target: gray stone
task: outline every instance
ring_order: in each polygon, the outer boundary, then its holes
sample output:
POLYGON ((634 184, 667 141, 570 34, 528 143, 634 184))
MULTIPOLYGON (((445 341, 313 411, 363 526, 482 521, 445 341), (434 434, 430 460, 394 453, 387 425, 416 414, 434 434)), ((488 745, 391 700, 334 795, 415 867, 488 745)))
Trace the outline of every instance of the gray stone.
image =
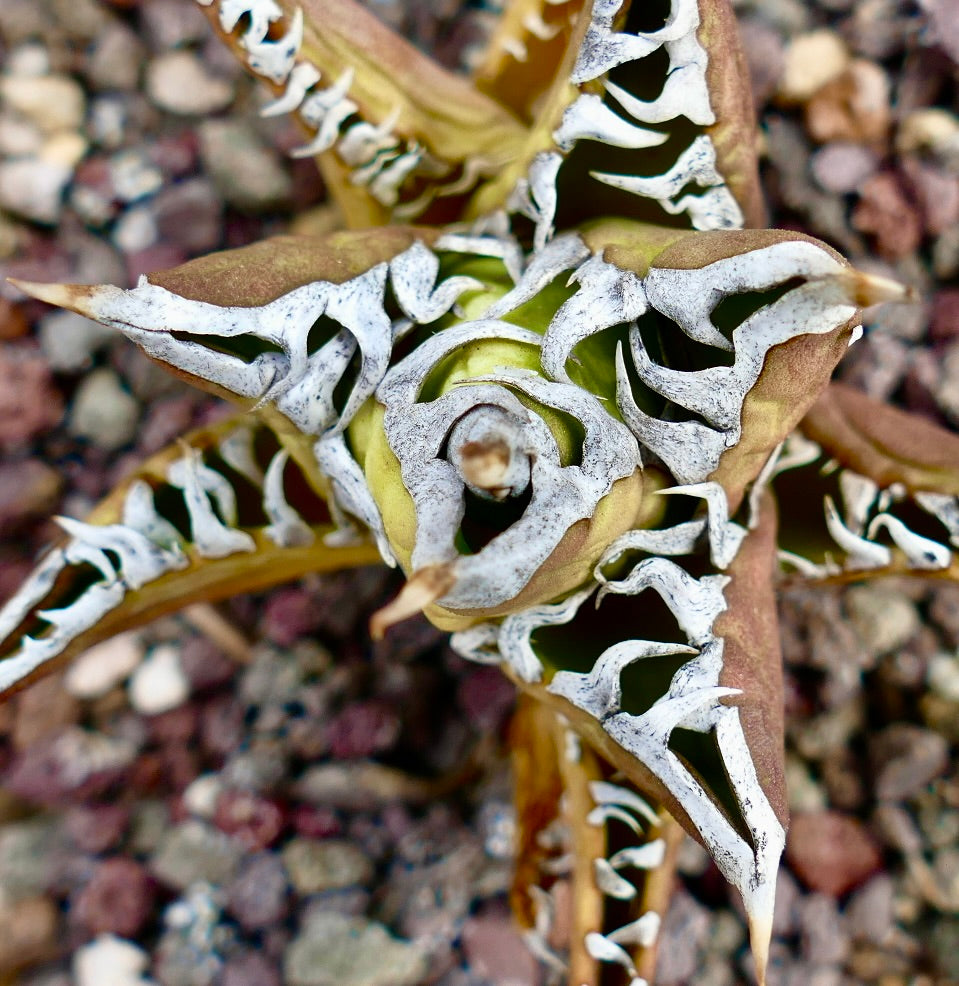
POLYGON ((824 893, 812 893, 800 899, 798 906, 802 955, 808 962, 826 966, 838 965, 845 961, 850 951, 850 941, 834 898, 824 893))
POLYGON ((150 869, 161 882, 183 891, 199 880, 215 885, 226 885, 234 879, 242 856, 242 847, 225 834, 198 820, 190 820, 171 829, 165 834, 150 862, 150 869))
POLYGON ((145 54, 144 46, 135 33, 123 23, 114 22, 95 40, 87 65, 87 74, 93 88, 100 90, 116 90, 124 92, 136 89, 145 54))
POLYGON ((286 950, 284 964, 284 980, 288 986, 413 986, 423 980, 428 967, 427 955, 416 945, 393 938, 382 925, 362 918, 349 918, 342 915, 316 912, 286 950))
POLYGON ((810 161, 813 175, 822 188, 828 192, 847 194, 855 191, 864 180, 876 172, 879 162, 877 155, 870 149, 859 144, 842 141, 827 144, 815 153, 810 161))
POLYGON ((283 861, 293 887, 299 894, 304 895, 365 884, 373 877, 373 867, 366 855, 352 842, 337 839, 319 840, 297 837, 288 842, 282 849, 283 861))
POLYGON ((900 801, 915 796, 947 768, 949 761, 949 743, 942 735, 925 728, 905 723, 895 723, 872 738, 869 745, 871 759, 876 769, 875 791, 878 798, 888 801, 900 801))
POLYGON ((60 822, 44 819, 37 819, 29 821, 5 824, 0 830, 0 897, 11 902, 35 896, 47 890, 56 875, 58 853, 62 843, 60 822))
POLYGON ((12 159, 0 162, 0 207, 35 222, 52 225, 58 221, 62 210, 63 192, 72 175, 73 169, 63 163, 44 160, 34 157, 12 159))
POLYGON ((147 95, 154 104, 165 111, 186 116, 204 116, 221 111, 230 105, 234 96, 234 87, 231 81, 212 74, 196 54, 185 50, 175 50, 163 53, 152 59, 148 67, 145 83, 147 95))
POLYGON ((275 151, 264 143, 253 127, 243 120, 231 119, 227 120, 205 120, 199 125, 200 150, 204 165, 226 202, 240 209, 253 212, 265 210, 288 201, 292 194, 292 180, 275 151))
POLYGON ((920 624, 918 612, 913 602, 905 596, 884 586, 854 586, 845 593, 844 602, 849 615, 868 650, 876 656, 894 651, 903 645, 918 631, 920 624))
POLYGON ((877 874, 852 894, 844 912, 849 934, 854 940, 867 942, 880 946, 889 938, 894 929, 894 907, 895 887, 892 877, 887 874, 877 874))
POLYGON ((139 421, 139 405, 135 397, 122 387, 119 377, 109 368, 100 368, 85 377, 76 391, 68 422, 68 431, 74 436, 87 439, 100 448, 111 451, 122 447, 130 442, 136 434, 139 421))
POLYGON ((39 328, 40 345, 51 367, 55 372, 76 373, 87 368, 90 364, 94 353, 107 343, 120 337, 116 331, 71 311, 59 310, 48 313, 40 320, 39 328))

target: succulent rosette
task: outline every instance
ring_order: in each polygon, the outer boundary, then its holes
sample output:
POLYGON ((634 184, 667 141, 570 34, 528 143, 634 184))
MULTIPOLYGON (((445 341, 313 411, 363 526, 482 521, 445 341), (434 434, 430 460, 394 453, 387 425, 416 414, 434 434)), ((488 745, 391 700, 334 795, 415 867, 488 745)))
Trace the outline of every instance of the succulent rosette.
POLYGON ((430 62, 346 0, 201 0, 230 46, 277 94, 265 112, 296 112, 333 195, 353 229, 321 237, 281 237, 149 275, 133 288, 22 284, 24 291, 115 327, 159 363, 240 406, 242 413, 150 458, 83 522, 61 519, 65 534, 0 614, 0 691, 12 692, 97 640, 194 599, 215 599, 310 573, 379 560, 404 570, 406 587, 372 619, 372 635, 422 610, 468 659, 500 665, 523 692, 515 733, 519 857, 514 901, 534 950, 578 986, 620 966, 636 985, 651 965, 671 851, 665 810, 705 845, 744 899, 762 977, 786 822, 781 681, 773 583, 778 569, 820 579, 907 570, 957 576, 951 548, 959 545, 959 439, 828 384, 834 367, 858 335, 862 308, 905 295, 900 286, 857 272, 829 246, 797 233, 736 227, 761 221, 753 135, 730 11, 722 0, 678 0, 652 8, 619 0, 511 4, 471 82, 430 62), (536 892, 543 829, 562 814, 572 835, 574 901, 569 955, 550 954, 536 892))

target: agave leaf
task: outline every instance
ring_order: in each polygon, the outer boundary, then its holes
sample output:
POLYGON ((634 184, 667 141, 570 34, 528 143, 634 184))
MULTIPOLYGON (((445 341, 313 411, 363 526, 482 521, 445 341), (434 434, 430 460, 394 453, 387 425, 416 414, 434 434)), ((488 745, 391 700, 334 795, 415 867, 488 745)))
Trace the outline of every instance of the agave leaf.
MULTIPOLYGON (((504 207, 534 221, 536 245, 541 246, 555 229, 568 228, 598 216, 614 215, 665 225, 699 229, 731 228, 761 222, 762 212, 755 168, 755 143, 748 80, 731 13, 725 0, 674 0, 664 9, 624 0, 588 0, 575 12, 576 22, 550 39, 546 62, 555 72, 550 87, 542 90, 540 65, 535 66, 536 116, 522 154, 477 192, 468 210, 476 216, 504 207), (566 51, 559 53, 557 38, 566 39, 566 51)), ((497 92, 514 76, 531 77, 533 65, 511 65, 504 59, 503 44, 523 46, 515 32, 526 23, 540 24, 541 14, 522 9, 504 21, 488 66, 497 92)), ((558 27, 558 11, 551 15, 558 27)))
MULTIPOLYGON (((782 715, 778 649, 771 572, 775 543, 775 519, 770 500, 764 503, 758 525, 731 558, 724 556, 726 574, 695 577, 636 538, 658 532, 634 531, 613 544, 596 569, 600 592, 588 586, 562 602, 538 607, 454 636, 454 646, 468 657, 500 661, 522 689, 564 715, 579 734, 644 793, 667 806, 684 827, 707 845, 727 879, 741 891, 752 926, 758 966, 764 968, 778 863, 784 842, 785 805, 781 756, 782 715), (637 551, 651 555, 634 564, 637 551), (640 604, 635 597, 652 588, 640 604)), ((675 545, 665 553, 683 555, 697 550, 694 543, 683 544, 685 525, 673 529, 675 545)), ((671 491, 688 497, 705 497, 708 490, 689 487, 671 491)), ((736 526, 716 515, 715 522, 732 530, 736 526)))
POLYGON ((355 0, 201 0, 215 26, 247 68, 272 84, 278 96, 265 113, 295 112, 312 136, 295 155, 319 155, 323 172, 348 222, 355 226, 384 222, 398 208, 408 216, 424 211, 433 196, 468 190, 482 174, 492 174, 514 156, 524 137, 524 128, 506 108, 476 89, 469 80, 446 70, 395 33, 355 0))
POLYGON ((886 574, 916 573, 951 579, 959 578, 959 567, 954 550, 959 543, 959 437, 921 417, 886 406, 849 387, 834 383, 819 399, 769 467, 777 497, 783 505, 785 522, 780 538, 781 557, 786 573, 838 582, 886 574))
POLYGON ((747 486, 759 473, 773 448, 789 434, 828 382, 832 370, 853 339, 860 308, 873 299, 904 295, 906 290, 856 272, 826 245, 800 234, 770 230, 714 231, 683 235, 615 220, 590 225, 583 237, 604 259, 641 276, 644 305, 638 307, 639 318, 617 355, 617 400, 622 416, 642 444, 658 456, 681 483, 719 482, 728 494, 730 512, 735 514, 747 486))
POLYGON ((20 590, 0 611, 0 698, 53 671, 77 653, 106 638, 193 603, 220 599, 273 586, 306 574, 378 562, 381 558, 372 543, 328 544, 336 530, 325 502, 310 487, 308 479, 292 462, 277 437, 245 414, 187 435, 185 440, 152 456, 120 484, 96 507, 86 522, 60 519, 68 537, 46 554, 20 590))

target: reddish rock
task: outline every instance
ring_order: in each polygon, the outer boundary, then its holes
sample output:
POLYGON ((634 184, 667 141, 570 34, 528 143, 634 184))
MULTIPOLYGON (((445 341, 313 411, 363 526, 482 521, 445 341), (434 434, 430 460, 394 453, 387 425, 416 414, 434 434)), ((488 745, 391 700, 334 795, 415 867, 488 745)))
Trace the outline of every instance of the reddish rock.
POLYGON ((290 886, 282 861, 277 853, 265 852, 246 859, 241 866, 239 874, 227 889, 227 906, 242 928, 247 931, 262 930, 281 923, 285 918, 289 909, 290 886))
POLYGON ((301 586, 292 586, 271 594, 265 608, 262 627, 263 632, 272 642, 281 647, 291 646, 295 641, 315 631, 319 627, 322 614, 312 595, 301 586))
POLYGON ((860 199, 853 211, 851 219, 855 230, 875 235, 877 248, 884 257, 895 260, 912 252, 919 246, 922 236, 922 222, 919 212, 907 197, 897 176, 887 171, 873 176, 864 183, 860 191, 860 199))
POLYGON ((362 759, 388 749, 397 741, 401 726, 399 718, 395 711, 384 702, 371 700, 352 703, 342 710, 328 725, 327 735, 332 755, 337 759, 362 759))
POLYGON ((96 869, 88 883, 82 888, 73 901, 71 917, 95 934, 113 934, 127 938, 136 935, 150 917, 155 895, 154 882, 144 867, 129 858, 118 857, 103 861, 96 869))
POLYGON ((881 867, 881 855, 879 846, 866 827, 854 817, 833 811, 798 814, 791 822, 786 849, 786 858, 801 881, 811 890, 838 897, 857 887, 881 867))
POLYGON ((318 839, 330 838, 342 834, 342 825, 338 816, 333 808, 300 804, 295 807, 291 815, 291 822, 297 833, 305 838, 318 839))
POLYGON ((0 298, 0 340, 10 340, 19 338, 27 334, 30 326, 22 308, 17 304, 6 298, 0 298))
POLYGON ((540 980, 537 963, 510 917, 489 915, 468 918, 462 932, 462 945, 470 966, 480 978, 499 983, 509 983, 518 986, 536 986, 540 980))
POLYGON ((0 348, 0 444, 14 445, 24 443, 56 426, 63 417, 63 400, 53 381, 46 359, 32 347, 5 345, 0 348))
POLYGON ((217 801, 213 822, 221 830, 232 836, 251 850, 262 850, 275 842, 284 828, 285 812, 277 802, 262 797, 249 791, 230 790, 222 793, 217 801))
POLYGON ((513 708, 516 700, 516 688, 498 668, 481 667, 471 671, 461 680, 458 689, 458 703, 472 724, 485 733, 497 730, 503 723, 513 708))
POLYGON ((840 75, 819 89, 806 105, 806 128, 813 139, 821 143, 837 140, 871 143, 884 140, 889 130, 891 119, 889 84, 885 71, 878 65, 863 58, 852 61, 840 75))
POLYGON ((930 321, 930 337, 936 341, 952 341, 959 338, 959 288, 948 288, 938 292, 935 296, 930 321))
POLYGON ((55 508, 58 503, 63 482, 60 473, 39 459, 32 458, 16 462, 7 462, 0 464, 0 534, 7 535, 30 519, 48 516, 55 508))
POLYGON ((68 811, 64 819, 66 832, 73 843, 77 848, 86 853, 99 854, 116 847, 124 836, 130 820, 130 811, 126 806, 117 804, 77 805, 68 811))

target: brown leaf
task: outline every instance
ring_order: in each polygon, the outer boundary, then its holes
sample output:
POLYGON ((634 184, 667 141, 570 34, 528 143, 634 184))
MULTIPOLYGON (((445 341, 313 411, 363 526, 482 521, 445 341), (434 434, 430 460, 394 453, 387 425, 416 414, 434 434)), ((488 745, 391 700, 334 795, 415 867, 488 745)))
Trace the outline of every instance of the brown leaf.
POLYGON ((901 482, 910 492, 927 491, 959 495, 959 436, 919 416, 881 403, 846 385, 833 383, 819 398, 801 421, 800 430, 843 464, 872 479, 882 488, 901 482))

